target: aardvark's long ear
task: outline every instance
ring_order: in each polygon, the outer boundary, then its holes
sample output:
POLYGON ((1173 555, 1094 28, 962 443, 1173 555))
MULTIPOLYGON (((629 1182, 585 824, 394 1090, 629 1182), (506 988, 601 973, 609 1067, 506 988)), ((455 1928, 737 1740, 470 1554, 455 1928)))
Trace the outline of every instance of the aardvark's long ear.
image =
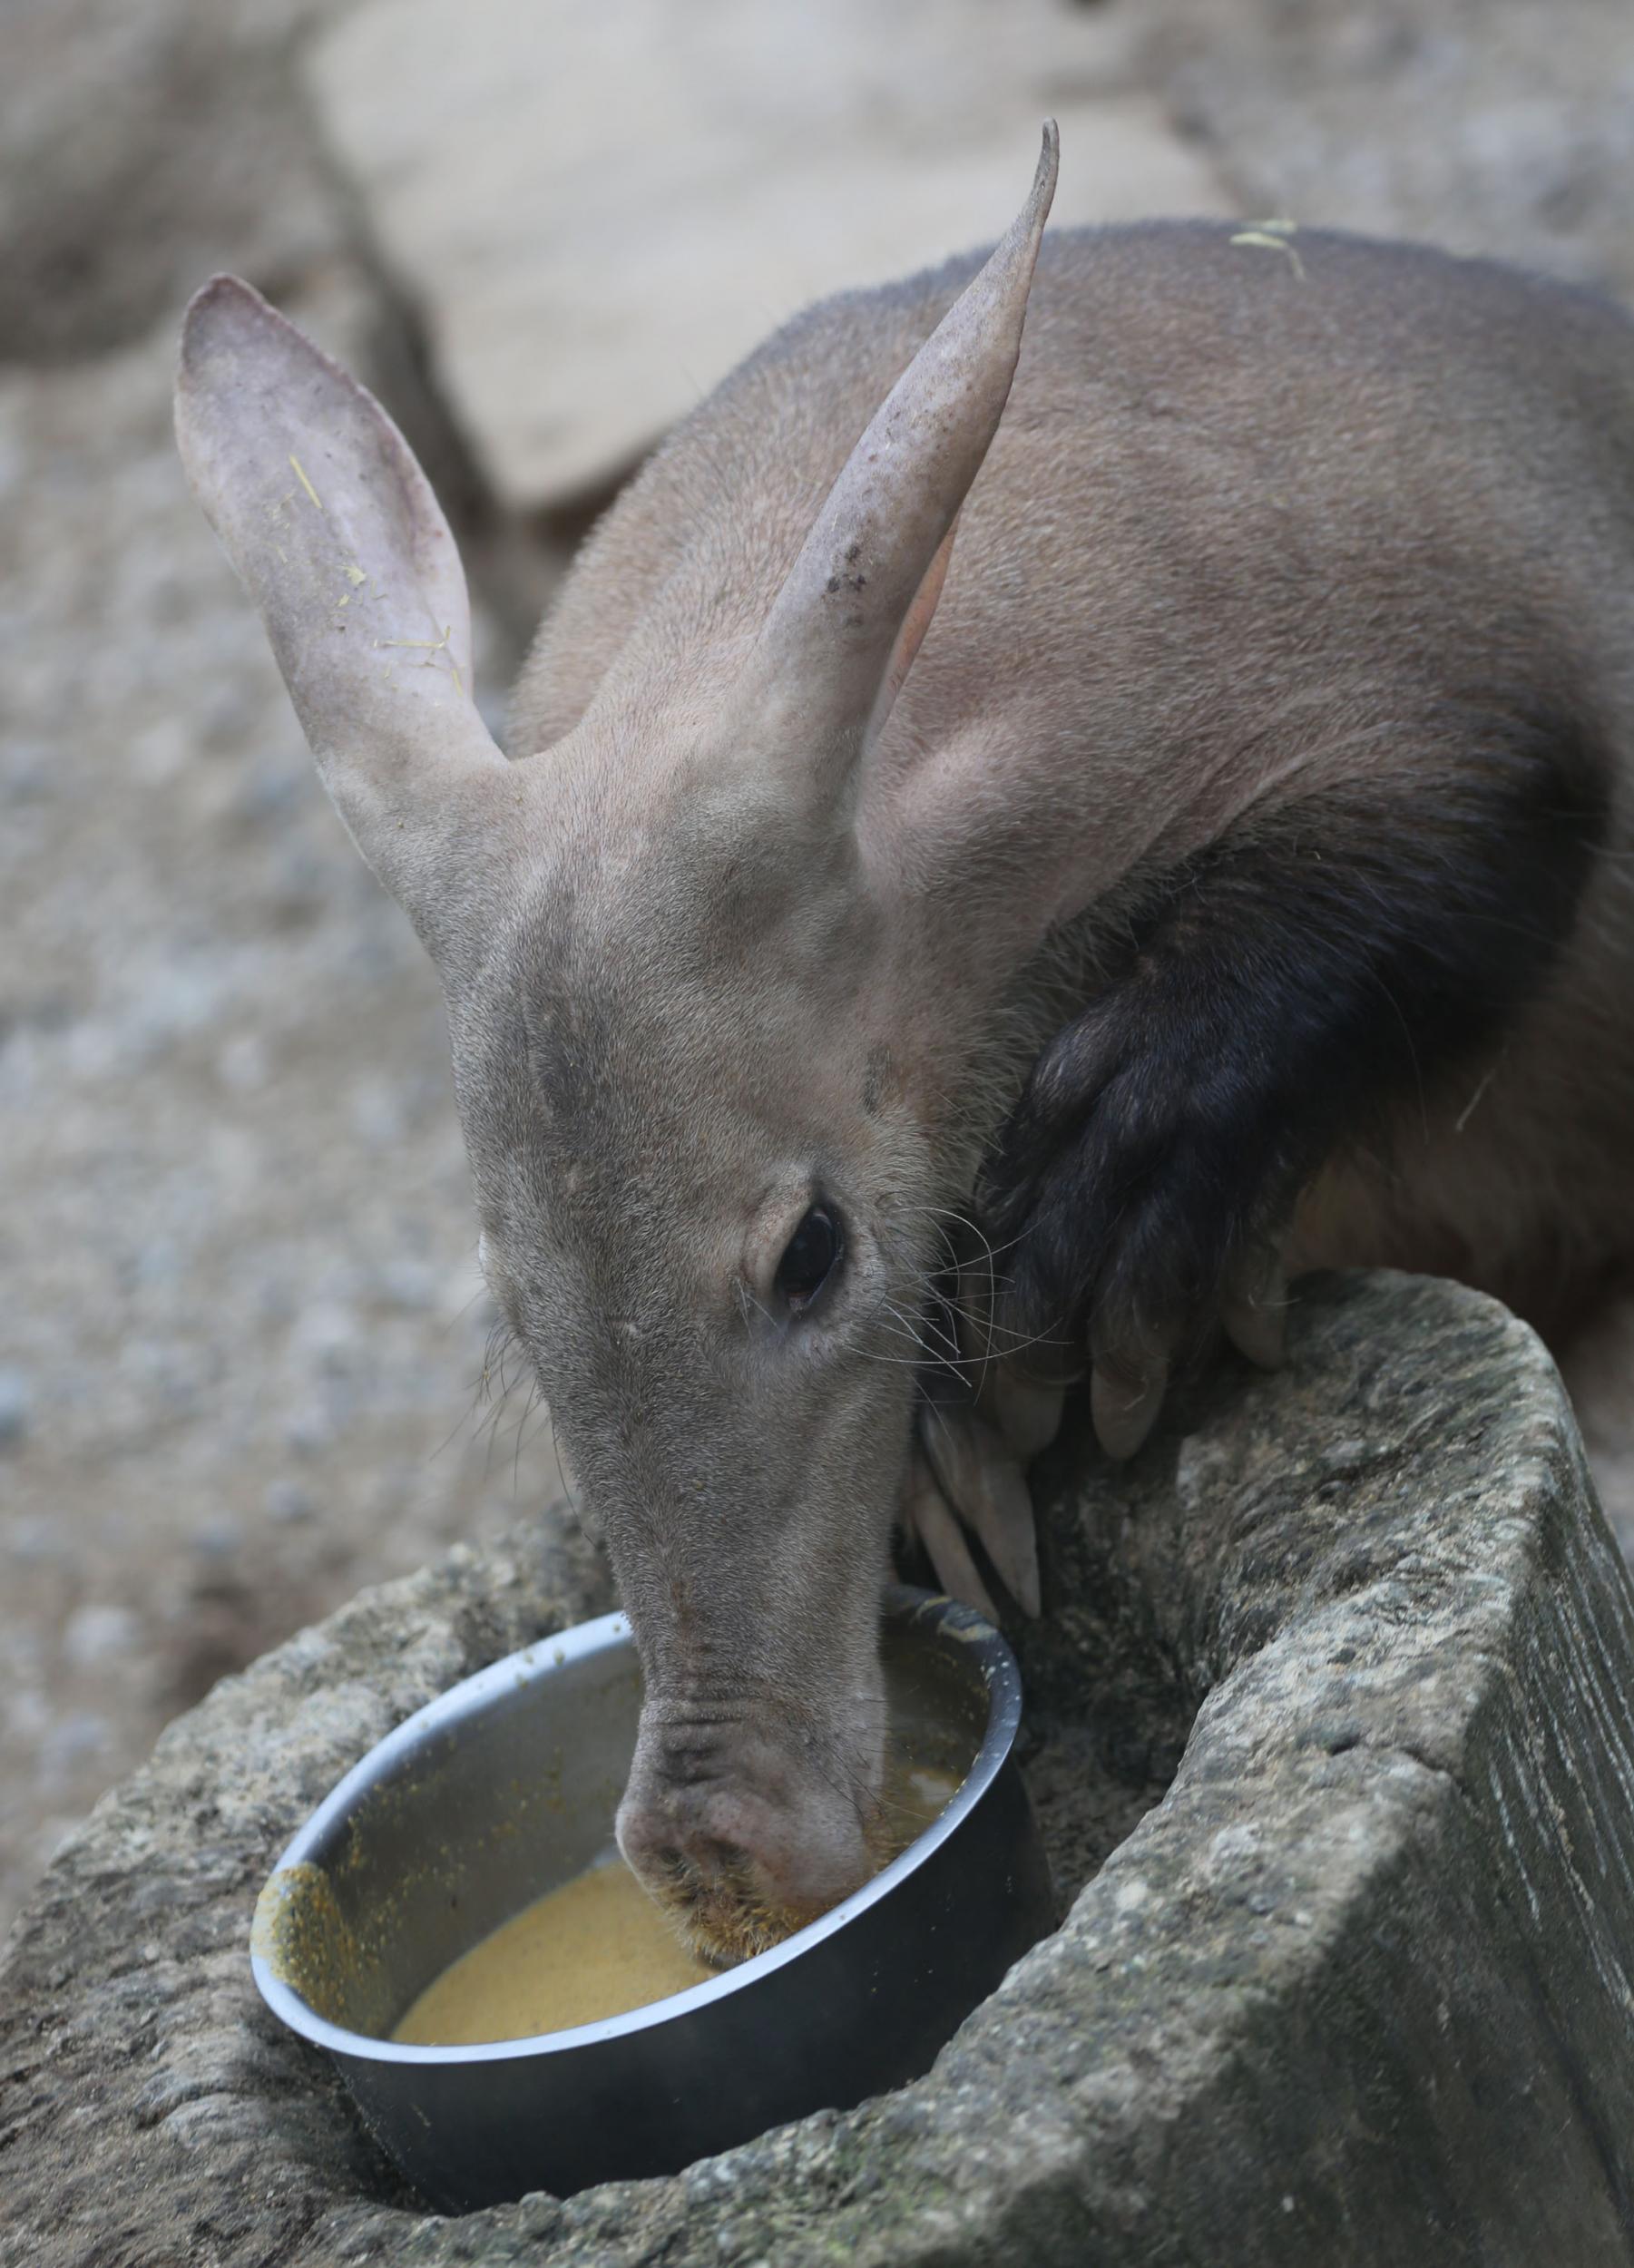
POLYGON ((197 295, 186 315, 176 398, 177 435, 189 478, 202 508, 258 607, 325 784, 364 857, 407 912, 444 971, 479 921, 477 900, 501 846, 509 769, 472 701, 468 600, 455 545, 440 508, 402 435, 371 396, 240 280, 219 276, 197 295))
POLYGON ((807 803, 830 807, 880 729, 931 619, 948 564, 955 517, 993 439, 1016 367, 1030 285, 1058 173, 1058 136, 1050 122, 1028 200, 993 254, 919 349, 855 446, 775 601, 734 690, 729 725, 746 744, 762 748, 807 803))

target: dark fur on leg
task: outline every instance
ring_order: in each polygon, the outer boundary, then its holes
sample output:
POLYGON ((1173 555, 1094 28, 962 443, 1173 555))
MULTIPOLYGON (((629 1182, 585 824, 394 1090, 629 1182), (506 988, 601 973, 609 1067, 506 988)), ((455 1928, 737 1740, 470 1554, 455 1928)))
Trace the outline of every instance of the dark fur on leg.
POLYGON ((1360 780, 1251 815, 1204 852, 1143 886, 1130 963, 1042 1051, 984 1169, 981 1199, 995 1240, 1008 1246, 1013 1330, 1069 1334, 1132 1384, 1161 1374, 1170 1349, 1214 1314, 1228 1276, 1277 1234, 1301 1187, 1345 1139, 1371 1129, 1392 1103, 1431 1091, 1451 1067, 1492 1047, 1519 1003, 1541 982, 1570 929, 1605 816, 1602 763, 1589 732, 1547 706, 1513 701, 1441 705, 1427 720, 1434 744, 1473 751, 1380 783, 1360 780))

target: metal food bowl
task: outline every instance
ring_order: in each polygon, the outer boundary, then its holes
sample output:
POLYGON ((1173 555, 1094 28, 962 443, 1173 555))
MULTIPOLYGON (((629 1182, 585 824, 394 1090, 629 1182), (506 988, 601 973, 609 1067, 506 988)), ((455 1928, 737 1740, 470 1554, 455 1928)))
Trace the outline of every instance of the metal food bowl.
POLYGON ((963 2019, 1057 1919, 1048 1867, 1013 1748, 1022 1710, 1019 1672, 1005 1642, 972 1610, 926 1592, 892 1590, 884 1622, 887 1690, 915 1689, 941 1753, 921 1758, 965 1777, 943 1813, 909 1848, 844 1902, 771 1950, 666 1999, 574 2029, 481 2046, 410 2046, 387 2037, 424 1987, 486 1933, 605 1854, 634 1748, 642 1684, 627 1619, 617 1613, 547 1638, 466 1680, 401 1725, 349 1774, 294 1838, 261 1893, 251 1942, 254 1976, 266 2002, 288 2027, 334 2056, 367 2125, 414 2185, 444 2211, 465 2211, 543 2188, 562 2195, 608 2180, 666 2174, 821 2107, 844 2107, 922 2075, 963 2019))

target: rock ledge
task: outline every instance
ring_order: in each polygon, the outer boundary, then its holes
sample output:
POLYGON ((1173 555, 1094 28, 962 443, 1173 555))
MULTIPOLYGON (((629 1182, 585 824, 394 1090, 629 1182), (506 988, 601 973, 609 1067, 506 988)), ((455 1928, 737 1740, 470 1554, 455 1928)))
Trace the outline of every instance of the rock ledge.
POLYGON ((369 1595, 216 1689, 63 1850, 13 1939, 0 1983, 0 2141, 10 2263, 532 2262, 561 2268, 720 2263, 1233 2263, 1629 2261, 1633 2182, 1634 1594, 1594 1501, 1560 1381, 1531 1334, 1487 1300, 1435 1282, 1375 1276, 1306 1286, 1285 1374, 1217 1383, 1129 1475, 1065 1454, 1047 1509, 1051 1616, 1023 1640, 1029 1680, 1048 1714, 1075 1706, 1104 1754, 1180 1698, 1194 1718, 1174 1783, 1081 1892, 1062 1931, 1022 1961, 915 2087, 779 2132, 678 2177, 441 2221, 395 2190, 319 2062, 270 2023, 251 1989, 244 1948, 256 1888, 283 1838, 344 1767, 396 1720, 478 1665, 605 1602, 590 1554, 567 1540, 449 1561, 369 1595))

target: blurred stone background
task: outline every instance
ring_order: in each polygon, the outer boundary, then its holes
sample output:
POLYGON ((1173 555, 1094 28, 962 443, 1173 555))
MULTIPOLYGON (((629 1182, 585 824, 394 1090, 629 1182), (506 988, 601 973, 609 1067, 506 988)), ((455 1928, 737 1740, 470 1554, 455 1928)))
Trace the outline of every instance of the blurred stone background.
MULTIPOLYGON (((770 326, 820 290, 926 264, 996 231, 1015 205, 1046 111, 1062 121, 1062 221, 1196 210, 1334 222, 1492 251, 1634 295, 1634 19, 1620 0, 5 0, 0 31, 0 1925, 65 1827, 215 1678, 352 1591, 560 1493, 548 1422, 483 1381, 488 1333, 435 983, 406 924, 355 859, 318 787, 262 639, 183 487, 169 434, 170 364, 184 298, 216 267, 242 271, 369 379, 419 447, 468 551, 491 714, 572 543, 654 437, 770 326)), ((1614 1505, 1634 1504, 1634 1460, 1614 1422, 1594 1442, 1614 1505)), ((1631 1349, 1614 1334, 1583 1360, 1619 1395, 1631 1349)))

